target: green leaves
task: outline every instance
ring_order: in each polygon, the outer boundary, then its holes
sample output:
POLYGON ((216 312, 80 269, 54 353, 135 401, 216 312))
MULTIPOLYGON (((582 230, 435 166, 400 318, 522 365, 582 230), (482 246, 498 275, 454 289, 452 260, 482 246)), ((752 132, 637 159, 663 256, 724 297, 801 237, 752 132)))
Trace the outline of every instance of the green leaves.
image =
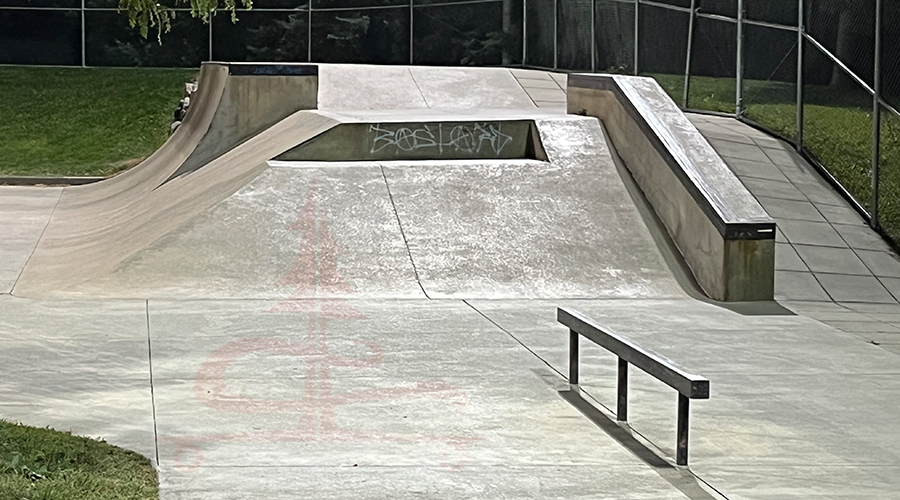
MULTIPOLYGON (((236 9, 239 3, 235 0, 174 0, 165 5, 154 0, 119 0, 119 11, 127 13, 130 26, 138 29, 143 37, 147 38, 151 29, 156 30, 157 39, 161 44, 163 34, 169 32, 171 28, 171 21, 175 18, 176 12, 172 9, 179 6, 189 5, 192 17, 199 18, 205 23, 209 22, 211 17, 220 8, 230 12, 232 23, 237 21, 236 9)), ((252 0, 240 0, 240 5, 247 9, 252 9, 252 0)))

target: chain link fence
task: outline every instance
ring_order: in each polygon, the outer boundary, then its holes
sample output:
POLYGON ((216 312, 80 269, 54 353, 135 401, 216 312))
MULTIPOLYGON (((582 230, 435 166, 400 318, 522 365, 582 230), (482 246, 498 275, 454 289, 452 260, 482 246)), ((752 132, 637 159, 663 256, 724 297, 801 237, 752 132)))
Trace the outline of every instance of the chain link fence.
POLYGON ((218 15, 206 26, 181 9, 162 43, 141 38, 116 9, 118 0, 0 0, 0 64, 195 67, 204 60, 322 62, 401 64, 519 66, 565 71, 591 71, 654 76, 682 108, 733 115, 786 138, 831 177, 873 225, 900 242, 900 113, 900 2, 877 0, 255 0, 253 10, 239 10, 236 25, 228 15, 218 15))

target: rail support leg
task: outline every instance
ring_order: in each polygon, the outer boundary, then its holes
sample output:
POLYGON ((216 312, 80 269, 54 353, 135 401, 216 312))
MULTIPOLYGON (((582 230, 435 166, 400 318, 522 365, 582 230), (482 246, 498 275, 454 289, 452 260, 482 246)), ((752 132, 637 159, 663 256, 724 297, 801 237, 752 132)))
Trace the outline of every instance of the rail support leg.
POLYGON ((677 434, 676 461, 677 465, 684 466, 688 464, 689 421, 689 405, 690 399, 679 392, 678 401, 677 434))
POLYGON ((618 357, 618 378, 617 401, 616 411, 617 415, 617 420, 622 422, 627 421, 628 417, 628 362, 618 357))
POLYGON ((570 385, 578 385, 579 381, 579 335, 575 330, 570 330, 570 336, 569 369, 569 381, 570 385))

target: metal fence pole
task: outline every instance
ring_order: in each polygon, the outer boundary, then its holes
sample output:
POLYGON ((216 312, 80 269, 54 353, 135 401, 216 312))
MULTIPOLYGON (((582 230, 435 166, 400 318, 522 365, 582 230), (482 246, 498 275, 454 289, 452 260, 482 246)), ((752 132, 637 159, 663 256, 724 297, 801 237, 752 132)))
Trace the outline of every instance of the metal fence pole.
POLYGON ((82 67, 86 67, 86 38, 85 15, 85 0, 81 0, 81 63, 82 67))
POLYGON ((528 4, 527 0, 523 0, 523 13, 522 40, 522 65, 523 69, 526 65, 527 55, 527 23, 528 15, 527 17, 528 4))
POLYGON ((312 36, 313 14, 313 0, 309 0, 308 7, 308 62, 312 62, 312 36))
POLYGON ((591 69, 592 73, 596 73, 597 69, 596 52, 596 0, 592 0, 591 5, 591 69))
POLYGON ((558 51, 559 45, 558 41, 559 31, 559 21, 558 0, 553 0, 554 12, 554 36, 553 51, 554 49, 553 66, 554 70, 558 68, 558 51))
POLYGON ((882 0, 876 0, 875 7, 875 46, 874 79, 873 120, 872 165, 872 188, 871 225, 875 228, 880 227, 879 214, 879 191, 881 127, 881 71, 882 31, 882 0))
POLYGON ((413 0, 409 0, 409 18, 410 16, 409 27, 410 32, 409 41, 409 64, 412 65, 414 64, 414 7, 413 0))
POLYGON ((737 5, 737 37, 736 60, 736 105, 735 116, 739 118, 743 113, 743 101, 744 45, 744 0, 738 0, 737 5))
POLYGON ((634 74, 639 76, 639 37, 640 33, 639 14, 639 8, 640 0, 634 0, 634 47, 634 74))
POLYGON ((208 20, 208 60, 211 61, 213 60, 213 17, 211 14, 208 20))
POLYGON ((803 108, 804 92, 804 44, 805 22, 805 9, 804 0, 798 0, 798 43, 797 48, 798 52, 797 69, 797 82, 796 97, 797 101, 796 124, 797 129, 796 134, 796 148, 798 152, 802 152, 803 148, 803 132, 804 112, 803 108))
POLYGON ((688 106, 690 86, 690 76, 692 57, 693 36, 694 32, 697 8, 696 3, 697 0, 691 0, 689 24, 686 57, 684 81, 682 108, 687 108, 688 106))

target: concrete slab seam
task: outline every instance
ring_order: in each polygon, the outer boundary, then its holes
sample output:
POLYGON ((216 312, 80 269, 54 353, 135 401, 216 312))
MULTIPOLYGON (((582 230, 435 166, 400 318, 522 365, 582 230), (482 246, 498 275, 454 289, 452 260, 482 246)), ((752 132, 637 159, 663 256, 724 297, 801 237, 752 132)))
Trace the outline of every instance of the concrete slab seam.
POLYGON ((418 271, 412 255, 406 235, 389 185, 383 165, 379 164, 379 168, 383 177, 388 196, 405 246, 410 263, 412 267, 417 284, 426 298, 431 299, 424 287, 420 279, 418 271))
POLYGON ((35 243, 28 257, 20 270, 18 275, 11 288, 9 293, 12 295, 24 271, 37 249, 55 214, 65 190, 63 187, 60 191, 53 209, 50 214, 45 225, 35 243))
POLYGON ((411 68, 407 68, 407 72, 408 72, 412 81, 420 95, 423 101, 428 108, 432 108, 432 105, 428 101, 425 95, 415 77, 413 73, 411 68))
POLYGON ((153 379, 152 346, 150 325, 149 298, 145 302, 145 309, 147 333, 149 382, 150 386, 151 405, 153 424, 155 459, 157 468, 160 467, 159 446, 159 439, 156 410, 155 395, 153 379))
POLYGON ((516 83, 520 86, 525 93, 535 106, 536 107, 540 107, 524 86, 517 76, 511 72, 510 71, 511 76, 515 79, 516 83))

